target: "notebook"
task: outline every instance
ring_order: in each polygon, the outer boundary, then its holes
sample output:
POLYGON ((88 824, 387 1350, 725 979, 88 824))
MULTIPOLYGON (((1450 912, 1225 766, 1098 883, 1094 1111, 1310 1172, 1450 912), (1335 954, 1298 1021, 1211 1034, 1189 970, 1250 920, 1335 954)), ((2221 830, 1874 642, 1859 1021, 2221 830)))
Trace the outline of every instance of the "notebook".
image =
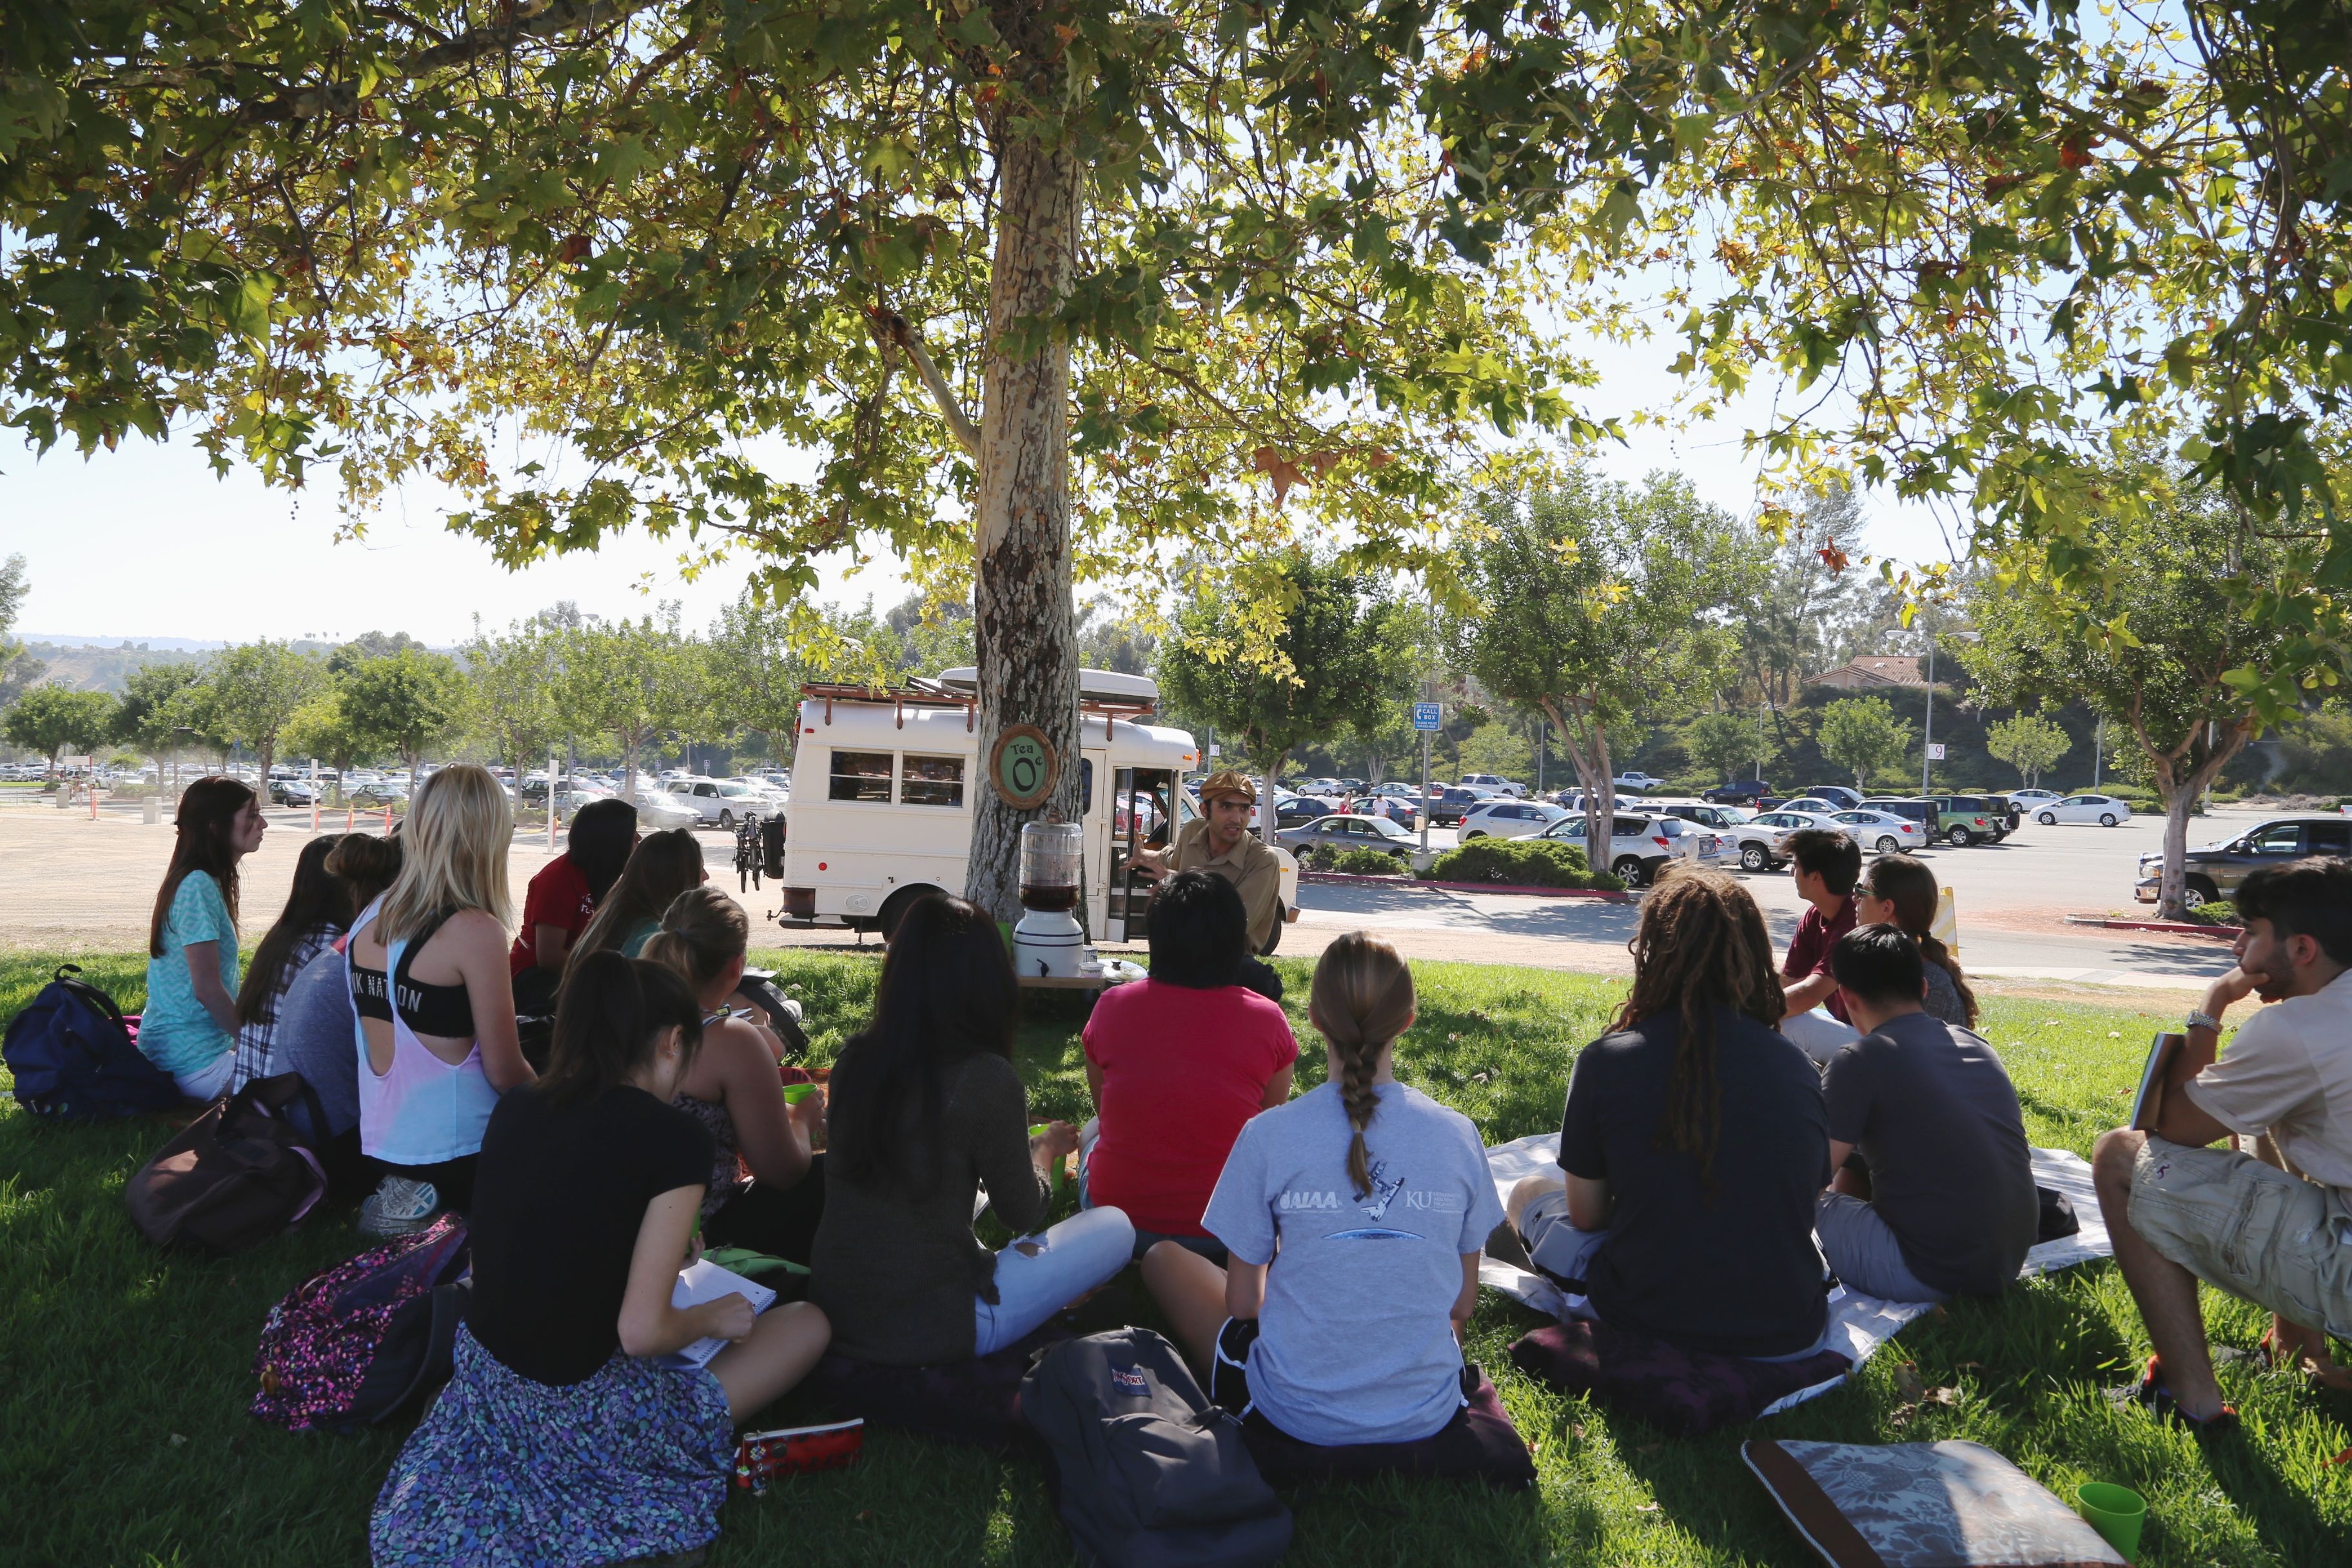
POLYGON ((2188 1045, 2185 1034, 2161 1032, 2155 1037, 2146 1062, 2128 1126, 2134 1131, 2153 1131, 2161 1113, 2166 1080, 2175 1056, 2188 1045))
MULTIPOLYGON (((765 1311, 776 1300, 776 1291, 703 1258, 680 1272, 673 1293, 672 1307, 683 1310, 715 1300, 733 1292, 744 1296, 757 1313, 765 1311)), ((730 1342, 711 1335, 657 1359, 660 1364, 677 1368, 704 1367, 730 1342)))

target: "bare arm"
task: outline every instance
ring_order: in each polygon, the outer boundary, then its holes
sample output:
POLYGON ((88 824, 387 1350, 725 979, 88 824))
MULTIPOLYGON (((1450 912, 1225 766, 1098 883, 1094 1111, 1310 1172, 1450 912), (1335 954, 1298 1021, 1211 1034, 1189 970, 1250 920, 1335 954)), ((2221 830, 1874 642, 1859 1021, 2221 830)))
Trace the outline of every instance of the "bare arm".
POLYGON ((1832 1139, 1829 1140, 1829 1154, 1830 1165, 1833 1181, 1837 1172, 1843 1169, 1854 1150, 1855 1144, 1832 1139))
POLYGON ((201 1006, 223 1031, 234 1037, 239 1029, 234 998, 223 986, 220 976, 217 940, 185 943, 183 953, 189 970, 194 994, 201 1006))
POLYGON ((1790 984, 1784 988, 1787 1008, 1790 1015, 1810 1011, 1828 1000, 1836 992, 1836 982, 1832 974, 1816 973, 1802 980, 1790 984))
POLYGON ((1229 1255, 1225 1284, 1226 1314, 1233 1319, 1256 1320, 1264 1305, 1265 1279, 1268 1263, 1246 1263, 1236 1255, 1229 1255))
POLYGON ((660 1194, 649 1203, 635 1245, 617 1327, 622 1350, 633 1358, 665 1355, 712 1335, 737 1342, 748 1337, 756 1316, 740 1293, 681 1310, 671 1304, 677 1275, 688 1251, 690 1232, 706 1188, 691 1184, 660 1194))
MULTIPOLYGON (((787 1106, 781 1090, 772 1057, 751 1026, 731 1020, 710 1028, 683 1091, 698 1099, 722 1098, 735 1130, 738 1150, 758 1181, 780 1188, 790 1188, 805 1176, 812 1157, 807 1124, 787 1106)), ((822 1115, 821 1097, 812 1095, 802 1103, 809 1115, 822 1115)))
POLYGON ((1294 1084, 1296 1061, 1281 1068, 1267 1083, 1260 1109, 1269 1110, 1280 1107, 1289 1099, 1294 1084))
POLYGON ((558 925, 539 924, 533 927, 534 963, 538 968, 560 972, 564 966, 572 935, 566 928, 558 925))
POLYGON ((1606 1229, 1610 1221, 1611 1197, 1606 1181, 1580 1177, 1570 1173, 1564 1173, 1569 1218, 1572 1226, 1580 1231, 1597 1231, 1606 1229))
MULTIPOLYGON (((2220 1031, 2200 1026, 2187 1030, 2185 1048, 2176 1054, 2168 1072, 2167 1089, 2159 1107, 2155 1135, 2182 1146, 2200 1147, 2231 1136, 2231 1130, 2200 1107, 2182 1089, 2219 1058, 2220 1031)), ((2235 968, 2213 981, 2206 994, 2202 1010, 2217 1017, 2254 989, 2254 979, 2242 969, 2235 968)))
POLYGON ((499 1093, 536 1080, 537 1075, 520 1051, 504 930, 488 913, 471 910, 449 921, 451 955, 467 992, 486 1079, 499 1093))
POLYGON ((1464 1279, 1462 1288, 1449 1312, 1457 1342, 1461 1341, 1467 1321, 1475 1312, 1477 1304, 1478 1271, 1481 1252, 1461 1254, 1464 1279))

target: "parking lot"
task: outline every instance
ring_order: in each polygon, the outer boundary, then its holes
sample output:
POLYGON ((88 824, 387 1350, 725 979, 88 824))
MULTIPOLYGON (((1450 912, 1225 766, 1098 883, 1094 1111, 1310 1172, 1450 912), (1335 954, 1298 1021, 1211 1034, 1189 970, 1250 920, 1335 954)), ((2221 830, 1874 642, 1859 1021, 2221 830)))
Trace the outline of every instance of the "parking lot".
MULTIPOLYGON (((1956 895, 1962 959, 1972 973, 2018 984, 2196 989, 2229 965, 2226 943, 2211 939, 2069 926, 2067 914, 2145 914, 2130 894, 2138 854, 2160 847, 2161 820, 2141 817, 2118 827, 2026 826, 2003 845, 1928 850, 1924 857, 1956 895)), ((1345 929, 1381 929, 1413 957, 1531 964, 1605 973, 1630 972, 1625 945, 1637 915, 1634 904, 1450 891, 1402 882, 1392 887, 1318 883, 1302 888, 1299 919, 1285 931, 1284 953, 1312 953, 1345 929)), ((104 812, 94 823, 83 813, 19 805, 0 812, 0 943, 17 950, 119 951, 142 945, 153 890, 169 854, 172 827, 141 823, 135 813, 104 812)), ((310 812, 277 809, 263 849, 246 862, 242 925, 251 940, 285 899, 294 859, 310 832, 310 812)), ((860 939, 837 930, 784 930, 772 922, 778 897, 773 886, 743 895, 765 945, 855 946, 860 939)), ((1742 877, 1763 908, 1777 943, 1785 943, 1802 910, 1786 870, 1742 877)), ((524 834, 515 841, 510 872, 516 898, 548 857, 544 834, 524 834)), ((2191 826, 2192 844, 2231 835, 2265 814, 2227 809, 2191 826)), ((700 833, 713 879, 733 889, 731 836, 700 833)), ((1433 830, 1432 847, 1451 847, 1452 830, 1433 830)), ((322 825, 341 828, 340 813, 322 825)))

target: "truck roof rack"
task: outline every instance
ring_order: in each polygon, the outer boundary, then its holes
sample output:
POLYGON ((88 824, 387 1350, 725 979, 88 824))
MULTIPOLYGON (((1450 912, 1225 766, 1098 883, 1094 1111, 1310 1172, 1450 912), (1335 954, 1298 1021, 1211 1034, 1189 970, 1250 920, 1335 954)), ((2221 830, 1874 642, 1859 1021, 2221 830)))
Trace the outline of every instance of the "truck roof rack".
MULTIPOLYGON (((804 697, 824 700, 828 724, 834 702, 895 706, 901 728, 906 709, 963 709, 968 731, 974 729, 979 698, 975 681, 971 685, 951 684, 957 676, 972 677, 968 668, 943 672, 946 679, 910 676, 897 687, 884 688, 854 683, 809 681, 799 688, 804 697)), ((1151 690, 1153 694, 1115 695, 1098 690, 1087 690, 1083 680, 1079 708, 1082 715, 1104 717, 1107 731, 1119 718, 1136 721, 1157 713, 1156 690, 1147 679, 1120 677, 1121 681, 1133 681, 1151 690)))

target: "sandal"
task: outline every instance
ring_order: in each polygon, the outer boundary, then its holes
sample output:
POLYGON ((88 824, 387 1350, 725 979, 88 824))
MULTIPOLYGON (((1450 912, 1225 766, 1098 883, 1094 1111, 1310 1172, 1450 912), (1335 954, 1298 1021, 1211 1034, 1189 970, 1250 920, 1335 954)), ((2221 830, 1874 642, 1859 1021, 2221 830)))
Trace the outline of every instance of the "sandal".
POLYGON ((2224 1405, 2218 1413, 2200 1419, 2180 1408, 2174 1394, 2162 1384, 2160 1357, 2151 1353, 2140 1382, 2112 1392, 2110 1397, 2119 1404, 2138 1404, 2159 1421, 2183 1427, 2200 1438, 2234 1433, 2240 1426, 2239 1416, 2233 1406, 2224 1405))

